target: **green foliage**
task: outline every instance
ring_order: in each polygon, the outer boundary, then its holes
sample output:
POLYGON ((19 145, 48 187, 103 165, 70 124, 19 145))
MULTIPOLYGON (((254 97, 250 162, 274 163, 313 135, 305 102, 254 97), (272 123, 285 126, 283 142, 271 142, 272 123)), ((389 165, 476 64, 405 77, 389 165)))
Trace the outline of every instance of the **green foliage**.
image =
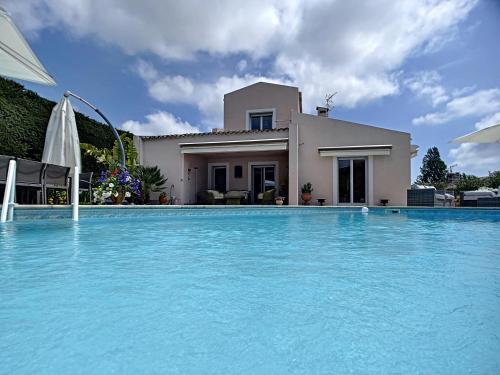
MULTIPOLYGON (((99 169, 104 169, 108 171, 113 171, 120 167, 120 162, 121 158, 118 141, 115 139, 112 149, 106 148, 100 148, 90 144, 85 143, 81 143, 81 149, 85 151, 85 155, 92 157, 97 164, 102 168, 99 169)), ((132 139, 126 134, 121 134, 120 138, 123 144, 125 155, 125 161, 127 169, 134 175, 138 166, 137 157, 138 159, 138 154, 132 139)))
MULTIPOLYGON (((0 77, 0 154, 15 156, 40 161, 42 156, 45 139, 45 134, 52 109, 56 103, 41 97, 33 91, 27 90, 20 84, 0 77)), ((113 147, 114 137, 109 127, 76 111, 75 115, 80 142, 90 144, 99 148, 109 148, 113 147)), ((83 171, 89 171, 99 172, 99 167, 94 158, 82 152, 83 171)), ((119 130, 119 134, 131 134, 119 130)))
POLYGON ((148 203, 150 199, 150 194, 153 192, 161 192, 164 186, 168 179, 164 177, 161 173, 160 169, 156 166, 152 167, 139 166, 137 169, 136 176, 141 182, 141 187, 142 193, 143 203, 148 203))
POLYGON ((472 175, 461 174, 461 179, 456 185, 456 191, 460 192, 467 191, 471 191, 476 190, 482 187, 497 188, 500 186, 500 171, 493 171, 495 172, 490 172, 488 177, 482 178, 472 175))
POLYGON ((499 188, 500 186, 500 171, 493 171, 495 172, 490 172, 488 177, 487 180, 487 186, 491 188, 499 188))
POLYGON ((308 182, 304 184, 301 189, 302 193, 312 193, 313 190, 312 185, 310 182, 308 182))
POLYGON ((445 183, 447 178, 447 167, 444 161, 441 159, 439 151, 437 147, 429 148, 425 156, 424 155, 422 166, 420 170, 421 174, 417 177, 417 183, 422 184, 432 184, 445 183))
POLYGON ((470 175, 462 174, 461 179, 461 180, 457 182, 456 187, 456 191, 460 192, 467 191, 471 191, 476 190, 481 187, 485 185, 484 181, 480 178, 476 176, 472 175, 470 175))

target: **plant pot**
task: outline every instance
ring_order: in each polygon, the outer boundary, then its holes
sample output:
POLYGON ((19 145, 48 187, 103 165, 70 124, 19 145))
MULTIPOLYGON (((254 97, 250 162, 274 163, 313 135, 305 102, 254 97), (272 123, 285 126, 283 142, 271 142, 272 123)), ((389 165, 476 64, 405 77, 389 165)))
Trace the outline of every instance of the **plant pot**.
POLYGON ((167 196, 161 196, 160 195, 159 200, 160 205, 167 205, 169 200, 167 196))
POLYGON ((275 199, 275 204, 279 206, 282 206, 284 202, 284 199, 280 197, 279 197, 275 199))
POLYGON ((112 196, 111 199, 113 203, 113 204, 117 205, 121 205, 122 204, 125 197, 124 198, 124 194, 119 193, 118 196, 112 196))
POLYGON ((312 199, 312 197, 311 193, 302 193, 302 198, 304 205, 308 205, 310 200, 312 199))

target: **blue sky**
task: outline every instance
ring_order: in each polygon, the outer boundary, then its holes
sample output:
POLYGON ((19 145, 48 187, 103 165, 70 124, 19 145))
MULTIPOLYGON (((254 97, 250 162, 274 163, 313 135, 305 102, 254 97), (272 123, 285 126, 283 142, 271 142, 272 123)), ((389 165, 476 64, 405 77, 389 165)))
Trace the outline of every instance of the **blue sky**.
POLYGON ((58 83, 56 88, 25 84, 43 96, 57 101, 68 88, 95 103, 117 126, 142 134, 202 131, 222 126, 222 94, 260 80, 299 86, 303 93, 305 112, 313 113, 316 104, 321 104, 326 93, 337 92, 332 117, 410 132, 414 143, 420 145, 420 155, 412 161, 412 177, 417 177, 424 152, 431 146, 438 146, 445 161, 459 171, 484 175, 490 170, 500 169, 500 145, 456 145, 447 143, 454 137, 500 122, 500 52, 497 42, 500 31, 500 0, 421 0, 397 2, 387 0, 350 2, 318 0, 308 2, 284 1, 220 2, 216 5, 193 1, 174 2, 164 1, 100 0, 7 0, 3 4, 25 35, 39 58, 58 83))

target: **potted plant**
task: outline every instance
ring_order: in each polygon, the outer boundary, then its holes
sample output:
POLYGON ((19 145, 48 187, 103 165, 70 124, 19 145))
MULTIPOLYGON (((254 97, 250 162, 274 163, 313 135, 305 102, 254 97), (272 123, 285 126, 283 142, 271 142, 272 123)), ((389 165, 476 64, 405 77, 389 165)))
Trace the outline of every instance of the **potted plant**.
POLYGON ((167 205, 169 201, 167 194, 164 192, 162 192, 159 196, 159 203, 162 205, 167 205))
MULTIPOLYGON (((141 183, 141 188, 142 194, 141 199, 143 204, 148 204, 150 199, 150 194, 154 192, 161 192, 164 186, 168 179, 162 175, 160 170, 157 166, 153 167, 139 166, 137 170, 135 175, 141 183)), ((165 203, 161 203, 161 200, 159 204, 167 204, 165 203)))
POLYGON ((94 197, 94 202, 101 204, 105 203, 108 198, 115 204, 121 204, 126 197, 132 199, 141 197, 140 184, 139 180, 131 176, 127 170, 118 168, 108 175, 105 172, 101 173, 101 176, 98 181, 98 186, 95 188, 93 193, 94 197))
POLYGON ((304 184, 301 189, 302 193, 302 198, 304 205, 308 205, 310 200, 311 200, 312 196, 311 194, 313 190, 312 185, 310 182, 308 182, 304 184))

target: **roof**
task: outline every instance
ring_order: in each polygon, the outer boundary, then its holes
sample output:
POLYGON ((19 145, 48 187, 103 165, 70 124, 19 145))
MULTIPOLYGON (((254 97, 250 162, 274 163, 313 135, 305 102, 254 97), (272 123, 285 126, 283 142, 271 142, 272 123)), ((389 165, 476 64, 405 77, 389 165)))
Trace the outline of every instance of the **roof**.
POLYGON ((224 96, 232 94, 241 91, 246 90, 255 86, 263 86, 267 85, 277 87, 285 88, 290 89, 294 89, 298 91, 300 89, 296 86, 287 85, 270 82, 259 81, 250 85, 248 85, 224 94, 224 96))
POLYGON ((195 133, 173 134, 153 136, 140 136, 140 138, 145 140, 152 139, 175 139, 189 137, 217 136, 235 135, 242 134, 254 134, 267 133, 288 131, 288 127, 284 128, 279 128, 264 130, 239 130, 225 131, 211 132, 195 133))

